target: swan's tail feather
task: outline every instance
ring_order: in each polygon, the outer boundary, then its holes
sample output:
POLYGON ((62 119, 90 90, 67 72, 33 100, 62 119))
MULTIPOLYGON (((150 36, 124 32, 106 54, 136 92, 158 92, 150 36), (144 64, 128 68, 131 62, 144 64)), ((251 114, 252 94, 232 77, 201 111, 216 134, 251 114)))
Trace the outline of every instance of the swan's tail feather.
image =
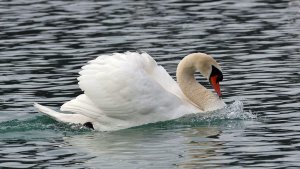
POLYGON ((34 107, 40 111, 41 112, 45 114, 58 121, 68 123, 80 124, 84 124, 88 122, 92 122, 93 120, 90 118, 80 114, 67 114, 58 112, 51 109, 45 106, 43 106, 37 103, 34 103, 34 107))

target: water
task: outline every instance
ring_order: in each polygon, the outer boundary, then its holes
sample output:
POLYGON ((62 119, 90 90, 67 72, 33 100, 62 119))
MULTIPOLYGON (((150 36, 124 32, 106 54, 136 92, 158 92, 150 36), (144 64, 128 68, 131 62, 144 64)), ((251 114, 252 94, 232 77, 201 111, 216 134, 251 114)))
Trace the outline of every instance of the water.
POLYGON ((291 0, 262 1, 258 0, 188 1, 173 0, 161 1, 97 1, 29 0, 25 1, 9 0, 1 0, 0 5, 0 158, 0 168, 216 168, 300 168, 300 161, 300 54, 300 0, 291 0), (128 51, 146 51, 174 77, 178 61, 189 53, 197 51, 209 53, 221 64, 224 74, 224 80, 221 85, 225 100, 232 109, 237 109, 244 105, 243 110, 230 115, 230 112, 204 117, 184 117, 173 121, 157 123, 114 132, 94 132, 79 126, 61 124, 36 112, 32 106, 33 101, 56 108, 81 93, 76 81, 77 73, 86 62, 95 58, 100 54, 128 51), (249 115, 257 115, 254 119, 249 115))

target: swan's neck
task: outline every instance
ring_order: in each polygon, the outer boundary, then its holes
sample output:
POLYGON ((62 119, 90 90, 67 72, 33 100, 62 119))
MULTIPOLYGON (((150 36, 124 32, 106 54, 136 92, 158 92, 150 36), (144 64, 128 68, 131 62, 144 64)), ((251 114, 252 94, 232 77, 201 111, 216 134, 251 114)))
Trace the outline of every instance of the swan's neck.
POLYGON ((199 83, 197 81, 194 76, 194 75, 197 70, 195 65, 197 58, 192 56, 187 56, 180 62, 177 68, 177 74, 176 72, 177 81, 182 91, 189 100, 198 106, 198 108, 204 111, 209 111, 217 109, 224 107, 225 103, 221 100, 214 94, 199 83))

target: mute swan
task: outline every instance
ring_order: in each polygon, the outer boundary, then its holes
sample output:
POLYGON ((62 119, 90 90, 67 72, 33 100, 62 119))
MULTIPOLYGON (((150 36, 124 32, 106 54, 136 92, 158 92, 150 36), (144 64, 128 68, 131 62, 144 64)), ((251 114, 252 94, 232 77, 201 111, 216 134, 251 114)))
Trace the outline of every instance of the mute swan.
POLYGON ((70 114, 57 112, 39 104, 35 103, 34 106, 41 112, 61 122, 80 124, 99 131, 112 131, 155 122, 175 119, 187 114, 210 111, 223 108, 226 104, 220 99, 221 93, 219 83, 223 78, 220 66, 211 56, 203 53, 194 53, 186 56, 178 65, 176 74, 178 85, 172 78, 163 67, 159 66, 153 58, 146 53, 128 52, 124 53, 115 53, 111 55, 102 55, 83 66, 78 79, 80 88, 85 92, 72 100, 65 103, 61 106, 61 111, 74 113, 70 114), (208 79, 219 97, 196 81, 194 77, 194 72, 200 72, 204 77, 208 79))

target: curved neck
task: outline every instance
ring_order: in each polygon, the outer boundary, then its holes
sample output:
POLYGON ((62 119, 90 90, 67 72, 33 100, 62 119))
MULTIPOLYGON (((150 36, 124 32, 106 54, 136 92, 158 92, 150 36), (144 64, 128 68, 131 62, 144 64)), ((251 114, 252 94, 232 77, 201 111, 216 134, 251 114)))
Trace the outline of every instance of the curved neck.
POLYGON ((197 81, 194 76, 194 75, 197 70, 195 63, 196 63, 199 58, 199 56, 197 57, 192 55, 188 55, 178 64, 176 75, 178 84, 182 91, 188 99, 198 106, 198 108, 204 111, 208 111, 217 109, 221 108, 225 105, 223 101, 221 100, 215 95, 214 94, 199 83, 197 81))

